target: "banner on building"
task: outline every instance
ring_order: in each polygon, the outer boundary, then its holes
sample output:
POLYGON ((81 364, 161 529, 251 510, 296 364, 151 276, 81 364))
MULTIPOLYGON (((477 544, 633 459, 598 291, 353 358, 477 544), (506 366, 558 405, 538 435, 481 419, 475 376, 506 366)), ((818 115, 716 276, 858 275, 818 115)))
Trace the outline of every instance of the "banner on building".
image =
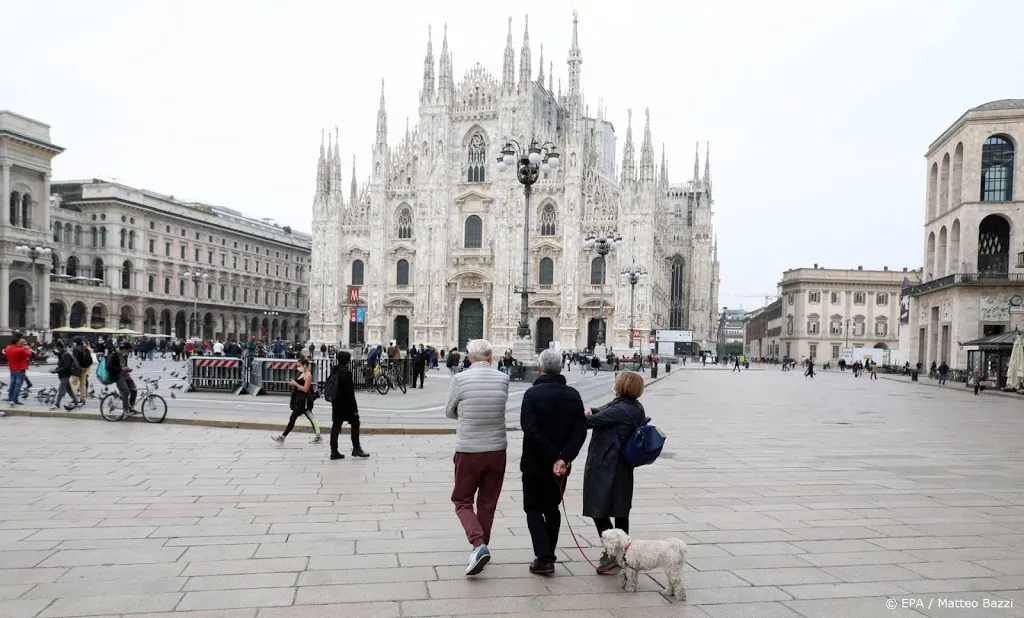
POLYGON ((358 305, 359 301, 359 286, 353 286, 349 285, 348 288, 348 297, 350 305, 358 305))
POLYGON ((899 320, 901 324, 909 324, 910 318, 910 298, 909 292, 911 285, 909 278, 905 277, 901 288, 899 320))
POLYGON ((356 323, 365 323, 365 308, 358 308, 356 316, 356 323))
POLYGON ((350 322, 355 323, 357 320, 357 309, 353 307, 353 308, 350 309, 350 322))

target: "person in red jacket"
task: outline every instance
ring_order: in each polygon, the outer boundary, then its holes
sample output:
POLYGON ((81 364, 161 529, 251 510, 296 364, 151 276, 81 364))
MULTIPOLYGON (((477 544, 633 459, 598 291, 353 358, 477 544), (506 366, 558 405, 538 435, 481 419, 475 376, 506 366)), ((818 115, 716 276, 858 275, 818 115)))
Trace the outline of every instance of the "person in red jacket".
POLYGON ((8 361, 10 372, 10 382, 6 404, 11 405, 23 405, 19 399, 22 387, 26 378, 26 373, 32 353, 26 341, 22 338, 16 335, 5 349, 4 353, 8 361))

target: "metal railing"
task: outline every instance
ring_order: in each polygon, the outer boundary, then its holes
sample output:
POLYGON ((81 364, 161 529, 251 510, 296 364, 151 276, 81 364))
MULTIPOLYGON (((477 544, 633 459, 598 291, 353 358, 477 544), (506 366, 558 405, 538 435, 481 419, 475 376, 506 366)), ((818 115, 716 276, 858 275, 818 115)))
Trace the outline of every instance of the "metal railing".
POLYGON ((1024 283, 1024 273, 988 272, 979 273, 961 273, 949 275, 907 288, 906 294, 912 296, 918 295, 938 289, 955 285, 1019 284, 1024 283))

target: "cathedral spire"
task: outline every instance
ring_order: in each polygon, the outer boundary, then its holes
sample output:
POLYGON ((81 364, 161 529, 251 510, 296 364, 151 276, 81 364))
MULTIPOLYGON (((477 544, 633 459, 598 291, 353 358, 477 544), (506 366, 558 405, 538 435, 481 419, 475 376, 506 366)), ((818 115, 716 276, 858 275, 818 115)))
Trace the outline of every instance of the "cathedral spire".
POLYGON ((661 163, 660 172, 660 177, 659 179, 660 185, 664 187, 668 185, 668 177, 667 164, 665 152, 665 147, 663 142, 662 147, 661 163))
POLYGON ((537 80, 543 88, 545 79, 545 74, 543 66, 544 61, 543 52, 543 42, 540 46, 539 71, 537 80))
POLYGON ((453 72, 451 55, 449 49, 447 35, 447 24, 445 24, 441 55, 439 61, 437 94, 439 102, 450 104, 454 101, 454 83, 452 73, 453 72))
POLYGON ((549 92, 554 92, 553 85, 554 87, 554 78, 553 61, 550 61, 549 67, 548 84, 548 88, 549 92))
POLYGON ((358 189, 356 173, 356 161, 355 156, 353 156, 352 169, 352 176, 350 190, 350 207, 354 207, 358 201, 358 189))
POLYGON ((336 192, 339 209, 343 204, 343 198, 341 182, 342 180, 340 152, 340 139, 338 127, 336 125, 335 130, 335 150, 333 159, 331 163, 332 171, 332 191, 336 192))
POLYGON ((569 87, 568 100, 571 126, 580 128, 581 122, 581 85, 580 85, 582 58, 578 42, 578 11, 573 10, 573 26, 572 41, 568 57, 569 77, 569 87))
POLYGON ((706 152, 703 182, 705 192, 710 196, 711 190, 710 160, 710 142, 706 142, 706 152))
POLYGON ((510 15, 507 22, 509 24, 503 63, 502 94, 507 95, 513 94, 515 90, 514 50, 512 34, 512 18, 510 15))
POLYGON ((435 80, 434 63, 432 48, 432 39, 430 26, 428 26, 428 39, 426 55, 424 61, 423 84, 421 95, 421 102, 426 103, 434 99, 435 80))
POLYGON ((644 137, 641 149, 640 170, 639 178, 641 182, 649 183, 654 181, 654 156, 650 124, 650 117, 649 108, 645 108, 645 119, 644 137))
POLYGON ((384 90, 384 81, 382 78, 381 85, 381 91, 378 111, 377 116, 376 143, 379 147, 382 145, 386 147, 387 141, 387 117, 384 90))
POLYGON ((317 167, 317 171, 316 190, 317 194, 326 193, 326 162, 324 142, 325 132, 322 128, 321 135, 321 142, 317 167))
POLYGON ((519 91, 525 94, 532 76, 532 61, 529 41, 528 22, 528 15, 526 15, 525 22, 523 40, 523 44, 521 52, 520 63, 519 91))
POLYGON ((635 181, 635 170, 634 151, 632 127, 632 109, 628 110, 628 118, 623 150, 623 157, 621 179, 622 185, 626 185, 635 181))
POLYGON ((695 192, 699 184, 700 178, 699 170, 700 172, 699 159, 699 140, 695 147, 695 156, 693 174, 693 182, 695 192))

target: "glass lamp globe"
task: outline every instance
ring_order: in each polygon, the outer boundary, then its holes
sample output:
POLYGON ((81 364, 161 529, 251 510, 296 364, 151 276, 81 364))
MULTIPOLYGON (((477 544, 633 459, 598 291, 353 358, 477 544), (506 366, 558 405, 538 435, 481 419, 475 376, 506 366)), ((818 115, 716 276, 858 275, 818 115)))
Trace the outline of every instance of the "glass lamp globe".
POLYGON ((539 165, 541 161, 541 156, 539 152, 534 151, 529 153, 528 157, 529 161, 532 165, 539 165))
POLYGON ((508 167, 505 163, 503 159, 497 163, 497 170, 500 172, 504 172, 506 171, 508 167))
POLYGON ((540 167, 541 172, 545 173, 546 174, 551 172, 552 168, 548 162, 544 162, 540 167))
POLYGON ((506 166, 510 166, 514 164, 515 160, 514 154, 510 152, 505 152, 503 155, 503 161, 506 166))
POLYGON ((550 154, 547 161, 552 169, 557 169, 560 165, 560 157, 556 154, 550 154))

